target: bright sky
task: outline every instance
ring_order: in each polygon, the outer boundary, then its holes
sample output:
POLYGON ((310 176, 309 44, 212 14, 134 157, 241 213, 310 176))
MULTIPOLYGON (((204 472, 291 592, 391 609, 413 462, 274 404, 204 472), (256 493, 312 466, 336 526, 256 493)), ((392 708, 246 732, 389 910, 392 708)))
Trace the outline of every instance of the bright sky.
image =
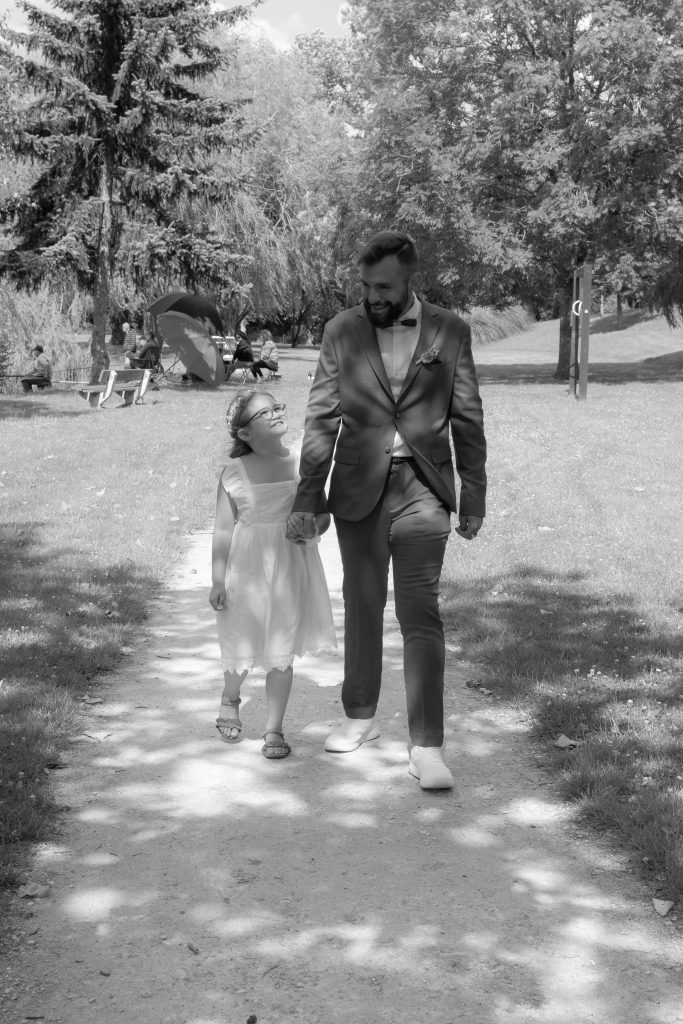
MULTIPOLYGON (((296 35, 320 30, 327 35, 341 35, 345 30, 341 24, 340 13, 343 6, 342 0, 264 0, 250 20, 266 34, 277 47, 284 48, 292 43, 296 35)), ((234 0, 218 0, 225 6, 234 6, 234 0)))
MULTIPOLYGON (((327 35, 340 35, 345 31, 341 24, 340 13, 343 6, 342 0, 264 0, 250 20, 254 30, 266 36, 279 48, 285 48, 292 43, 296 35, 321 30, 327 35)), ((10 25, 19 28, 24 26, 23 14, 19 10, 13 0, 0 0, 0 13, 7 13, 10 25)), ((225 7, 235 6, 235 0, 216 0, 219 5, 225 7)), ((49 6, 47 0, 34 0, 38 6, 49 6)))

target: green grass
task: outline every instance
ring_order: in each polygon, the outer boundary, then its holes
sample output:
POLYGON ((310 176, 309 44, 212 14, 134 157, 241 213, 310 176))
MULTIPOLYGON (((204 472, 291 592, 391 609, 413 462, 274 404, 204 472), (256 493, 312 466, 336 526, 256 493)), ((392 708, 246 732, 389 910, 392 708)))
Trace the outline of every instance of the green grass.
MULTIPOLYGON (((489 444, 490 500, 485 529, 473 544, 450 540, 444 574, 443 600, 450 646, 460 648, 454 669, 492 690, 496 699, 524 708, 549 769, 557 772, 565 793, 592 822, 617 828, 663 892, 678 897, 683 891, 683 608, 680 510, 683 331, 670 332, 662 320, 645 319, 615 333, 595 322, 591 346, 593 372, 586 403, 577 404, 553 378, 557 354, 557 323, 537 325, 507 340, 477 348, 489 444), (582 743, 564 752, 552 745, 560 732, 582 743)), ((31 841, 50 832, 50 775, 76 719, 79 698, 122 658, 189 529, 210 527, 222 447, 224 410, 236 387, 218 391, 167 389, 150 394, 142 408, 90 411, 78 396, 55 392, 0 401, 6 459, 0 477, 0 556, 2 576, 0 775, 0 879, 16 880, 31 841)), ((283 380, 272 388, 288 403, 291 424, 300 427, 316 351, 282 352, 283 380)))
MULTIPOLYGON (((211 527, 219 468, 224 463, 228 438, 224 426, 225 409, 238 388, 165 387, 146 396, 144 404, 131 409, 115 404, 95 412, 77 395, 57 388, 25 397, 0 396, 4 461, 0 469, 0 826, 0 884, 11 884, 19 877, 32 841, 49 834, 53 812, 49 779, 70 734, 78 731, 78 700, 127 654, 170 567, 181 553, 189 530, 211 527)), ((274 385, 292 408, 292 420, 300 423, 317 351, 283 352, 284 382, 274 385)), ((113 366, 122 360, 121 350, 111 351, 113 366)))
POLYGON ((557 336, 545 324, 478 353, 489 445, 490 502, 485 527, 475 545, 449 544, 445 574, 444 604, 449 622, 449 643, 460 647, 472 677, 502 700, 512 700, 526 708, 549 763, 562 773, 564 791, 591 820, 616 826, 670 896, 683 893, 683 537, 680 525, 680 482, 683 478, 683 451, 680 444, 683 390, 678 357, 683 346, 683 331, 671 332, 661 320, 648 320, 619 333, 596 334, 591 340, 594 370, 585 404, 568 397, 566 385, 553 383, 557 336), (552 745, 560 733, 581 742, 575 749, 563 752, 552 745))

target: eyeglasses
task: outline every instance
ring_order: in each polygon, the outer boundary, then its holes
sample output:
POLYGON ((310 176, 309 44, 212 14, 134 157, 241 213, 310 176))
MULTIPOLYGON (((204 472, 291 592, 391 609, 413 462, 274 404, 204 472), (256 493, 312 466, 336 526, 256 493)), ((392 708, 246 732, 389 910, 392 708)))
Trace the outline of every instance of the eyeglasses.
POLYGON ((280 403, 269 407, 263 408, 249 418, 244 424, 244 427, 256 419, 264 418, 271 421, 275 415, 285 414, 286 410, 286 404, 280 403))

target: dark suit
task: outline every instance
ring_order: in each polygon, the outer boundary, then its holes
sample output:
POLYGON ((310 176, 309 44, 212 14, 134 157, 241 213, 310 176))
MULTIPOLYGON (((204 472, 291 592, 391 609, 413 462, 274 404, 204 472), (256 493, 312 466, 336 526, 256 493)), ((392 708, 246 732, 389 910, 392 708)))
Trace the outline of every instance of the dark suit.
POLYGON ((404 640, 404 663, 411 741, 418 746, 440 746, 443 738, 443 630, 438 609, 438 590, 444 550, 450 527, 450 514, 485 516, 486 452, 482 410, 467 323, 451 312, 423 302, 421 333, 398 399, 394 400, 374 331, 362 305, 341 313, 326 326, 307 410, 298 489, 292 511, 319 511, 324 500, 324 489, 334 456, 327 508, 334 516, 344 569, 345 629, 345 674, 342 699, 348 718, 373 718, 380 689, 382 652, 382 616, 386 597, 389 560, 393 559, 396 609, 404 640), (410 449, 412 461, 391 465, 391 454, 396 429, 410 449), (452 437, 461 489, 458 507, 450 442, 452 437), (433 348, 437 355, 429 365, 419 365, 420 357, 433 348))

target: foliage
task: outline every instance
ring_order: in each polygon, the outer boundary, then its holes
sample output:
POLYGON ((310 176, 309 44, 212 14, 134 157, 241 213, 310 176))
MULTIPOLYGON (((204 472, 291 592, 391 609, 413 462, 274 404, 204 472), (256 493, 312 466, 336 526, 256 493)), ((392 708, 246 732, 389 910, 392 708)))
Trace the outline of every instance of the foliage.
POLYGON ((230 326, 246 315, 261 326, 268 326, 278 335, 288 334, 293 344, 317 317, 337 308, 332 289, 335 273, 333 244, 339 220, 340 196, 347 192, 350 142, 342 117, 316 95, 316 83, 302 68, 296 53, 280 53, 268 44, 242 41, 230 66, 217 77, 212 88, 226 95, 238 95, 247 100, 243 116, 243 144, 217 155, 215 171, 233 182, 231 203, 217 205, 206 201, 195 203, 195 215, 209 221, 223 245, 228 266, 214 286, 230 326))
POLYGON ((0 282, 0 390, 7 390, 16 385, 16 377, 30 369, 33 363, 31 352, 35 344, 41 344, 52 364, 55 376, 70 375, 79 369, 81 376, 88 374, 83 351, 73 336, 82 323, 83 312, 80 302, 75 299, 66 306, 63 297, 51 290, 44 284, 30 292, 19 290, 9 282, 0 282))
POLYGON ((487 344, 507 338, 528 329, 534 323, 534 318, 528 309, 519 305, 497 310, 491 307, 476 306, 467 312, 467 319, 470 325, 473 345, 487 344))
POLYGON ((67 272, 95 295, 93 344, 103 356, 104 328, 109 302, 109 282, 124 227, 123 213, 139 217, 143 211, 148 245, 164 249, 165 259, 179 263, 190 281, 200 275, 211 246, 174 223, 174 205, 181 196, 201 191, 215 200, 219 195, 219 183, 211 174, 206 154, 226 142, 227 124, 236 125, 232 103, 203 95, 196 85, 224 64, 224 54, 215 36, 220 27, 233 24, 248 12, 247 6, 216 13, 206 0, 51 0, 62 16, 24 2, 30 26, 28 33, 3 33, 16 50, 27 51, 19 60, 35 94, 13 145, 14 152, 38 162, 42 169, 27 193, 5 201, 0 216, 13 227, 15 242, 3 255, 0 268, 22 283, 62 279, 67 272))
POLYGON ((626 2, 495 0, 489 3, 400 0, 350 0, 350 18, 360 46, 360 62, 370 110, 366 147, 364 210, 376 224, 393 222, 410 230, 424 249, 427 278, 447 302, 463 303, 516 296, 541 312, 558 305, 563 318, 558 373, 567 371, 572 269, 586 261, 594 263, 596 283, 606 288, 636 285, 648 300, 670 311, 683 301, 680 273, 683 229, 681 185, 683 51, 681 47, 681 4, 626 2))

